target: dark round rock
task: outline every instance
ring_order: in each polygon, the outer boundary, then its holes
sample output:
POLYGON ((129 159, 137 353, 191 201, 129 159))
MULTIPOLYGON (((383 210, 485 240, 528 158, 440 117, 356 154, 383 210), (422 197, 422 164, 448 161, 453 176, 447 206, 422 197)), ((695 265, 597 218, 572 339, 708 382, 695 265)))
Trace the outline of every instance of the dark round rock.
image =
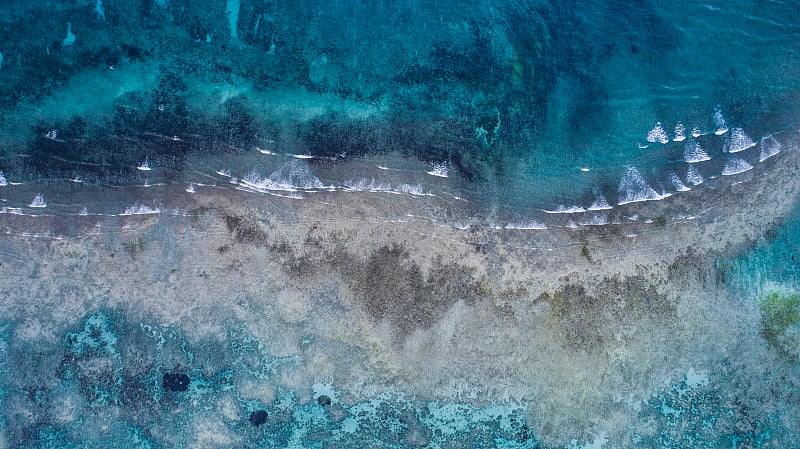
POLYGON ((249 420, 253 426, 258 426, 263 424, 267 421, 268 417, 268 411, 261 409, 254 411, 250 414, 249 420))
POLYGON ((326 395, 320 395, 317 399, 317 401, 319 405, 327 407, 327 406, 331 405, 332 401, 330 397, 326 395))
POLYGON ((183 373, 165 373, 163 377, 162 385, 164 389, 169 391, 180 392, 187 391, 190 384, 190 380, 189 376, 183 373))

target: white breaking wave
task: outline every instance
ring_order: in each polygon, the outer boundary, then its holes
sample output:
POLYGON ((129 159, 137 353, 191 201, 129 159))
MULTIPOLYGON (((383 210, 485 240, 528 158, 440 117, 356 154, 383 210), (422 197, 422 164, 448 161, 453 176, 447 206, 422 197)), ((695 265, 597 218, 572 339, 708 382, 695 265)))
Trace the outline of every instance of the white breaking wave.
MULTIPOLYGON (((760 143, 761 149, 759 160, 760 163, 771 157, 777 154, 781 151, 781 144, 773 137, 770 135, 762 138, 760 143)), ((0 177, 2 174, 0 172, 0 177)))
POLYGON ((608 224, 607 216, 603 215, 594 215, 590 218, 585 218, 579 221, 579 224, 583 226, 599 226, 608 224))
POLYGON ((365 178, 361 178, 363 179, 346 181, 344 184, 347 189, 357 191, 386 192, 391 191, 391 185, 388 183, 376 183, 375 179, 368 180, 365 178))
POLYGON ((258 173, 254 172, 250 173, 240 180, 240 184, 248 188, 258 191, 275 190, 280 191, 295 192, 299 190, 308 190, 329 189, 333 186, 325 186, 311 171, 307 164, 299 160, 291 160, 274 172, 267 179, 262 179, 258 173))
POLYGON ((121 215, 137 215, 152 214, 156 214, 161 212, 158 207, 154 208, 145 205, 139 204, 127 207, 121 215))
POLYGON ((505 229, 514 230, 542 230, 547 229, 547 226, 544 224, 534 220, 530 221, 524 222, 516 222, 508 223, 505 227, 505 229))
POLYGON ((612 207, 607 200, 603 194, 596 189, 594 193, 595 193, 595 199, 591 206, 587 209, 591 211, 607 210, 612 209, 612 207))
POLYGON ((440 164, 434 164, 432 170, 425 173, 430 175, 440 177, 447 178, 449 169, 447 162, 443 162, 440 164))
POLYGON ((664 144, 668 143, 669 139, 666 132, 660 122, 657 122, 653 129, 648 132, 646 139, 649 142, 654 143, 656 142, 664 144))
POLYGON ((618 188, 619 196, 618 204, 621 205, 635 202, 660 200, 668 196, 667 194, 660 194, 650 187, 639 171, 634 167, 628 167, 627 171, 621 180, 618 188))
POLYGON ((686 172, 686 179, 688 183, 694 186, 700 185, 704 182, 704 178, 700 172, 699 172, 695 166, 689 165, 686 172))
POLYGON ((714 124, 716 128, 715 133, 717 135, 722 135, 726 133, 729 129, 724 118, 722 113, 719 107, 717 107, 714 112, 713 118, 714 124))
POLYGON ((560 205, 554 210, 543 210, 543 212, 550 214, 564 214, 581 213, 586 211, 586 209, 582 207, 578 206, 572 206, 568 207, 560 205))
POLYGON ((703 134, 703 133, 698 127, 694 127, 691 134, 692 134, 692 137, 696 138, 702 136, 703 134))
POLYGON ((429 191, 425 191, 420 184, 415 185, 405 184, 401 184, 398 188, 393 191, 399 193, 404 193, 413 195, 418 196, 435 196, 429 191))
POLYGON ((688 191, 692 189, 688 188, 675 173, 671 173, 670 177, 673 185, 677 191, 682 192, 688 191))
POLYGON ((268 155, 274 155, 277 154, 269 150, 260 148, 261 147, 256 147, 257 150, 263 154, 268 155))
POLYGON ((1 170, 0 173, 0 186, 6 186, 8 185, 8 181, 3 172, 1 170))
POLYGON ((687 142, 684 146, 684 160, 689 163, 694 163, 699 162, 706 161, 711 159, 707 152, 702 148, 698 142, 695 141, 691 142, 687 142))
POLYGON ((677 142, 685 141, 686 137, 686 129, 684 125, 680 122, 679 122, 675 125, 674 132, 674 136, 673 140, 677 142))
POLYGON ((46 203, 42 194, 37 194, 29 205, 29 207, 36 208, 43 208, 47 207, 47 203, 46 203))
POLYGON ((138 170, 143 171, 148 171, 152 170, 148 160, 143 161, 145 162, 140 163, 137 167, 138 170))
POLYGON ((360 192, 364 191, 375 192, 385 192, 397 194, 409 194, 417 196, 435 196, 432 192, 424 190, 421 184, 414 185, 408 184, 401 184, 393 188, 390 183, 376 183, 374 178, 368 180, 365 178, 357 180, 352 180, 344 182, 344 186, 346 190, 360 192))
POLYGON ((747 171, 753 168, 753 166, 744 160, 736 157, 731 157, 726 163, 723 169, 721 175, 726 176, 733 175, 747 171))
POLYGON ((746 134, 742 128, 737 127, 732 129, 730 134, 725 144, 725 152, 734 153, 742 151, 752 147, 757 144, 746 134))

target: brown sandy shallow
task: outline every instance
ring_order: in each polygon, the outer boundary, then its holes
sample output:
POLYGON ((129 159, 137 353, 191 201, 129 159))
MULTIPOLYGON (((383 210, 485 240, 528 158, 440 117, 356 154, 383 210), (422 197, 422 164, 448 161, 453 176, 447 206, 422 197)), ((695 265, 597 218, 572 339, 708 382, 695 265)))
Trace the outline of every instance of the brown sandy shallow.
POLYGON ((733 355, 754 366, 777 363, 758 334, 756 312, 732 295, 713 262, 744 251, 776 227, 796 205, 800 184, 800 152, 787 150, 747 173, 710 180, 704 187, 660 201, 615 207, 604 226, 552 227, 545 230, 505 230, 464 202, 386 194, 322 192, 302 201, 233 190, 199 189, 197 193, 172 192, 161 214, 122 216, 48 216, 0 215, 6 234, 0 237, 0 315, 24 324, 16 328, 14 337, 26 341, 54 341, 93 309, 121 310, 129 321, 179 326, 191 340, 228 339, 228 328, 243 328, 269 346, 275 356, 299 355, 304 363, 283 368, 280 379, 251 379, 237 386, 244 396, 268 402, 279 385, 307 392, 314 381, 332 382, 345 401, 356 401, 390 389, 418 399, 454 399, 482 404, 504 400, 527 405, 530 428, 547 443, 563 443, 572 438, 586 439, 603 432, 623 446, 625 433, 643 399, 691 369, 712 373, 715 362, 733 355), (455 229, 453 223, 470 224, 469 229, 455 229))

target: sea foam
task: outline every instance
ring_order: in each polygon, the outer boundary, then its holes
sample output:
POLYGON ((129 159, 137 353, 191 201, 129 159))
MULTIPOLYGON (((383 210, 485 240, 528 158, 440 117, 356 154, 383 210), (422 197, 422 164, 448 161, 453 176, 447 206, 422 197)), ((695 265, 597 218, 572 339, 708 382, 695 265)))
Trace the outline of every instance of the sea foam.
POLYGON ((646 139, 649 142, 654 143, 659 142, 657 143, 665 144, 669 142, 669 139, 666 132, 660 122, 657 122, 655 126, 648 132, 646 139))
POLYGON ((683 192, 691 190, 689 187, 687 187, 675 173, 671 173, 670 178, 673 185, 678 192, 683 192))
POLYGON ((660 194, 653 189, 646 181, 639 171, 634 167, 629 167, 620 182, 618 190, 619 194, 618 204, 621 205, 635 202, 661 200, 669 195, 664 194, 660 194))
POLYGON ((673 140, 676 142, 681 142, 685 140, 686 138, 686 129, 684 125, 680 122, 679 122, 675 125, 674 132, 674 136, 673 140))
POLYGON ((547 229, 546 225, 538 221, 532 220, 533 221, 513 222, 508 224, 503 228, 510 230, 542 230, 547 229))
POLYGON ((608 224, 608 219, 606 215, 602 214, 600 215, 593 215, 589 218, 585 218, 579 221, 579 224, 583 226, 600 226, 608 224))
POLYGON ((686 173, 686 177, 687 183, 692 184, 690 185, 696 186, 702 184, 705 180, 703 176, 695 166, 690 164, 687 169, 686 173))
POLYGON ((781 145, 773 136, 769 135, 762 138, 760 142, 761 152, 760 150, 759 162, 762 162, 771 157, 777 154, 781 151, 781 145))
POLYGON ((559 205, 556 209, 552 210, 543 210, 543 212, 550 214, 564 214, 581 213, 586 211, 586 209, 582 207, 578 206, 570 206, 568 207, 563 205, 559 205))
POLYGON ((714 112, 713 117, 713 121, 716 128, 714 133, 717 135, 722 135, 726 133, 729 129, 727 125, 723 115, 719 107, 717 107, 714 112))
POLYGON ((701 147, 699 143, 695 141, 690 141, 692 142, 687 142, 684 146, 684 160, 689 163, 694 163, 699 162, 706 161, 711 159, 707 152, 701 147))
POLYGON ((728 176, 738 174, 749 170, 753 168, 753 166, 744 160, 740 158, 736 157, 731 157, 725 164, 721 174, 724 176, 728 176))
POLYGON ((447 178, 449 169, 447 162, 444 162, 440 164, 434 164, 432 170, 425 172, 432 176, 447 178))
POLYGON ((752 147, 756 144, 744 131, 743 128, 732 128, 730 134, 725 144, 724 152, 732 153, 740 152, 752 147))
POLYGON ((268 178, 264 179, 256 172, 252 172, 242 178, 240 184, 247 188, 259 191, 275 190, 278 191, 295 192, 299 190, 315 190, 332 188, 329 186, 325 186, 311 171, 307 164, 297 158, 289 161, 271 174, 268 178))
POLYGON ((603 194, 597 189, 595 189, 595 199, 592 204, 587 210, 593 211, 606 210, 612 209, 612 207, 607 200, 603 194))
POLYGON ((127 207, 121 215, 136 215, 155 214, 160 213, 160 209, 158 207, 154 208, 145 205, 139 204, 135 204, 135 205, 127 207))
POLYGON ((29 205, 29 207, 36 208, 43 208, 47 207, 47 203, 46 203, 42 194, 37 194, 29 205))

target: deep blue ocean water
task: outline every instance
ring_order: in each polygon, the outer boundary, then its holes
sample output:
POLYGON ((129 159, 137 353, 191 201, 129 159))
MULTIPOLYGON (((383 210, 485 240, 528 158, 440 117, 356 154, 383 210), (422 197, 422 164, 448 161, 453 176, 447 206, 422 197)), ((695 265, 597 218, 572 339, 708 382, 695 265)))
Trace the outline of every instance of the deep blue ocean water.
MULTIPOLYGON (((628 202, 660 200, 689 188, 703 189, 705 180, 746 171, 782 151, 800 121, 800 3, 787 1, 397 1, 115 0, 31 1, 4 0, 0 5, 0 222, 6 214, 111 215, 171 208, 165 185, 191 194, 215 187, 309 200, 319 191, 392 193, 423 198, 461 198, 480 216, 497 218, 499 226, 546 222, 554 211, 604 209, 628 202)), ((239 433, 230 447, 544 448, 525 424, 525 406, 478 407, 464 404, 418 403, 395 391, 362 403, 342 403, 331 384, 312 385, 313 401, 301 404, 297 392, 283 389, 269 405, 245 398, 234 389, 228 370, 246 370, 254 377, 274 376, 295 359, 277 357, 233 328, 235 347, 192 347, 176 329, 129 321, 110 310, 81 318, 59 347, 26 348, 10 337, 17 323, 1 319, 0 396, 7 411, 28 400, 42 413, 33 421, 9 412, 0 420, 7 447, 180 447, 196 429, 175 410, 191 402, 212 427, 219 419, 218 403, 224 399, 244 411, 225 431, 239 433), (42 411, 78 390, 84 402, 76 420, 61 421, 42 411), (110 364, 110 378, 90 387, 81 379, 80 365, 93 362, 110 364), (229 353, 230 364, 206 378, 198 365, 204 351, 229 353), (124 365, 124 350, 145 347, 146 370, 124 365), (59 379, 27 380, 58 357, 59 379), (164 376, 175 361, 188 369, 188 379, 164 376), (141 378, 138 385, 120 384, 122 378, 141 378), (24 385, 47 385, 22 395, 24 385), (263 423, 254 412, 270 409, 263 423)), ((758 417, 748 429, 713 424, 722 416, 736 414, 735 368, 715 380, 693 375, 655 392, 640 411, 648 435, 631 428, 628 440, 644 447, 779 447, 800 447, 800 436, 785 432, 780 411, 758 417)), ((718 263, 746 307, 755 310, 756 297, 771 289, 800 290, 800 215, 795 213, 748 251, 718 263)), ((571 447, 610 447, 601 435, 594 441, 574 441, 571 447)))

